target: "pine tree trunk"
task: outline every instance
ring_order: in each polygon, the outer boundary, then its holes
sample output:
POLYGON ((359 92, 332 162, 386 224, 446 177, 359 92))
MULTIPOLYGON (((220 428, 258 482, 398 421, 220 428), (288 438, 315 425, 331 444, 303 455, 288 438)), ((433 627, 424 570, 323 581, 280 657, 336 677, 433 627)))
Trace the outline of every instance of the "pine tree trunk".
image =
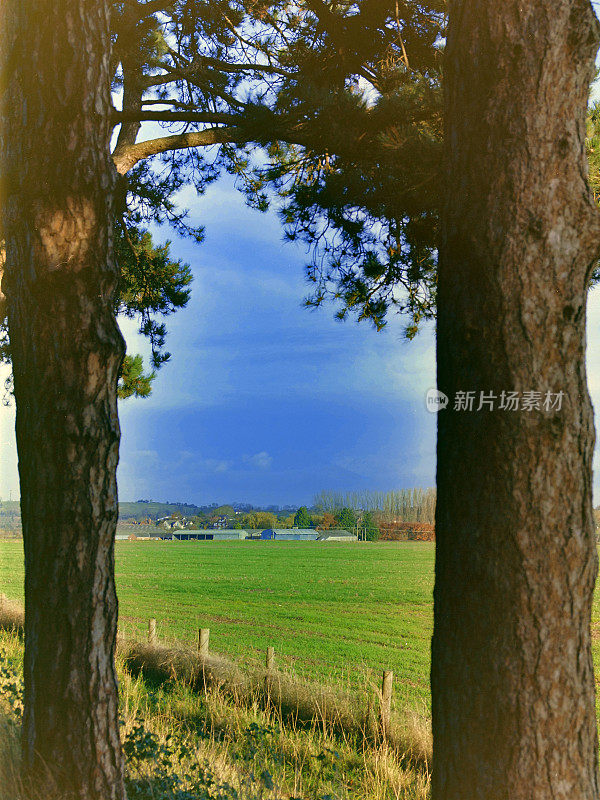
POLYGON ((117 517, 116 469, 120 439, 115 392, 124 345, 115 320, 113 303, 117 276, 113 255, 111 209, 115 172, 109 153, 110 112, 108 3, 95 0, 7 0, 2 4, 3 116, 2 138, 4 231, 6 242, 6 270, 2 285, 7 297, 17 416, 17 435, 25 557, 25 704, 23 734, 24 768, 39 778, 49 768, 65 794, 83 800, 121 800, 125 797, 118 723, 118 696, 113 657, 116 637, 117 603, 114 582, 114 536, 117 517))
POLYGON ((594 439, 592 410, 586 385, 585 362, 586 297, 589 273, 600 239, 599 217, 587 187, 584 149, 586 104, 597 45, 598 26, 588 0, 450 0, 445 75, 446 107, 446 194, 439 280, 438 386, 451 400, 438 417, 437 548, 432 676, 434 748, 433 800, 597 800, 599 795, 590 618, 597 559, 593 533, 591 468, 594 439), (520 410, 500 410, 502 390, 521 393, 520 410), (475 391, 473 411, 455 411, 457 391, 475 391), (540 410, 523 410, 523 392, 542 392, 540 410), (545 392, 562 393, 562 407, 544 409, 545 392), (481 392, 496 394, 495 408, 478 410, 481 392))

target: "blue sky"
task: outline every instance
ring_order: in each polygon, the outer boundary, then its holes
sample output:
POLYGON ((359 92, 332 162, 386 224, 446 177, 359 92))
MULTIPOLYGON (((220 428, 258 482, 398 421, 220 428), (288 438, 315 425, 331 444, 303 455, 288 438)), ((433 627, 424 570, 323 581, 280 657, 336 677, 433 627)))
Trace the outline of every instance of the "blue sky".
MULTIPOLYGON (((302 270, 307 256, 301 247, 282 243, 281 225, 274 214, 263 215, 247 208, 231 184, 222 181, 197 200, 190 192, 181 201, 193 208, 193 221, 206 225, 206 241, 200 246, 176 238, 164 227, 157 238, 173 238, 173 254, 189 262, 195 275, 190 306, 170 318, 168 345, 173 360, 159 372, 151 398, 121 402, 122 446, 118 477, 121 500, 148 498, 198 503, 236 501, 264 504, 307 504, 319 490, 388 489, 435 485, 435 416, 425 411, 425 393, 435 382, 434 327, 429 326, 411 343, 402 338, 402 323, 393 317, 384 332, 376 333, 368 325, 334 321, 332 305, 312 312, 301 307, 307 290, 302 270)), ((13 408, 0 408, 0 498, 18 497, 13 408)), ((600 290, 590 295, 588 366, 591 393, 596 408, 600 408, 600 290)), ((148 352, 144 340, 135 334, 136 325, 126 320, 123 325, 130 352, 148 352)))
MULTIPOLYGON (((168 347, 174 358, 159 371, 151 398, 121 401, 122 444, 118 480, 121 500, 148 498, 199 503, 230 501, 283 504, 308 503, 319 490, 387 489, 434 485, 435 419, 425 410, 424 395, 435 382, 434 336, 431 325, 413 342, 403 341, 401 323, 394 318, 381 334, 362 323, 334 321, 332 305, 312 312, 301 307, 307 289, 302 268, 307 258, 303 248, 283 243, 281 226, 275 215, 250 210, 230 183, 217 183, 199 200, 189 193, 181 201, 193 207, 193 221, 206 225, 206 241, 200 246, 175 237, 164 227, 157 236, 173 238, 172 253, 190 263, 195 277, 190 305, 169 319, 168 347)), ((14 409, 3 407, 0 411, 0 497, 18 496, 14 434, 14 409)), ((130 352, 147 352, 147 347, 129 320, 122 325, 130 352)))
POLYGON ((172 317, 168 345, 174 358, 158 375, 153 396, 146 401, 132 400, 121 404, 123 443, 119 479, 122 498, 155 497, 199 502, 232 500, 280 504, 309 502, 321 489, 386 489, 435 483, 433 462, 435 422, 425 410, 423 396, 434 380, 434 340, 431 326, 416 343, 405 342, 397 319, 380 335, 364 324, 334 321, 332 305, 313 312, 301 307, 307 290, 302 269, 307 256, 303 248, 283 243, 281 226, 275 215, 250 211, 230 183, 222 182, 201 199, 185 198, 194 209, 193 218, 206 226, 206 240, 200 247, 184 240, 174 241, 173 251, 192 265, 195 278, 189 308, 172 317))

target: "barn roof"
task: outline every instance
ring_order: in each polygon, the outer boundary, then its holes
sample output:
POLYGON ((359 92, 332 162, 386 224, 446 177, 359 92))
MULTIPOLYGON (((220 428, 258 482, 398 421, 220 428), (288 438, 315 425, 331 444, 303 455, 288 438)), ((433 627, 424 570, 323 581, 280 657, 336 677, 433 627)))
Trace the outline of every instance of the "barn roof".
POLYGON ((222 534, 250 534, 251 531, 247 529, 227 528, 212 528, 205 531, 207 533, 222 534))
POLYGON ((268 531, 272 532, 276 534, 301 534, 306 535, 310 534, 314 535, 318 533, 315 529, 310 528, 306 529, 292 528, 281 529, 271 528, 263 529, 263 531, 268 531))

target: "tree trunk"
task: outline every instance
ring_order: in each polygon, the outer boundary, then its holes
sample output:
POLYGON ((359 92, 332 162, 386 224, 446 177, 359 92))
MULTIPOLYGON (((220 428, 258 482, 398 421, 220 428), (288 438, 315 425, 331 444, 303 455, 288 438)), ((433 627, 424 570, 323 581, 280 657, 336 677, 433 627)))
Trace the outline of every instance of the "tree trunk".
POLYGON ((117 603, 114 582, 114 536, 118 510, 116 483, 119 437, 116 397, 117 377, 124 350, 113 309, 117 273, 113 257, 111 209, 115 172, 109 153, 110 109, 108 3, 95 0, 6 0, 2 5, 3 108, 2 153, 5 183, 2 188, 7 269, 1 286, 7 297, 17 416, 17 435, 25 557, 25 703, 22 744, 25 770, 40 778, 48 767, 65 795, 84 800, 120 800, 125 797, 118 720, 118 693, 113 658, 116 635, 117 603))
POLYGON ((593 536, 591 466, 594 443, 593 421, 585 374, 585 324, 588 278, 600 236, 598 214, 587 186, 584 147, 586 105, 597 45, 597 23, 588 0, 450 0, 445 75, 446 109, 446 191, 439 279, 438 385, 451 402, 438 416, 437 547, 432 675, 434 751, 433 797, 437 800, 598 800, 597 743, 589 616, 598 561, 593 536), (475 392, 473 411, 455 411, 459 391, 475 392), (521 393, 519 410, 502 410, 502 391, 521 393), (541 392, 540 409, 527 410, 526 392, 541 392), (495 405, 480 405, 480 392, 496 394, 495 405))

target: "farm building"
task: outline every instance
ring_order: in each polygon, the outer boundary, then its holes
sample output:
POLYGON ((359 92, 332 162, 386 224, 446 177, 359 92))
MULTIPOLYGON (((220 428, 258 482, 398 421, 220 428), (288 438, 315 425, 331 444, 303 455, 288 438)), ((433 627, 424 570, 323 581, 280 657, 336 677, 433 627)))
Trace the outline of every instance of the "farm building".
POLYGON ((158 538, 164 541, 177 541, 200 540, 212 539, 212 534, 208 535, 206 531, 192 530, 182 531, 184 530, 173 530, 165 533, 158 538))
POLYGON ((266 529, 260 532, 260 539, 265 540, 290 541, 313 541, 318 539, 318 532, 312 529, 298 529, 266 529))
POLYGON ((222 540, 243 540, 249 537, 250 533, 248 530, 238 529, 216 529, 210 533, 214 534, 212 537, 215 541, 222 540))
POLYGON ((358 541, 357 535, 346 530, 342 529, 328 529, 330 530, 320 531, 318 537, 318 541, 331 541, 354 542, 358 541))
POLYGON ((213 529, 209 530, 190 530, 170 531, 160 538, 164 540, 177 540, 181 541, 194 540, 204 541, 241 540, 248 538, 249 533, 247 530, 229 529, 213 529))

